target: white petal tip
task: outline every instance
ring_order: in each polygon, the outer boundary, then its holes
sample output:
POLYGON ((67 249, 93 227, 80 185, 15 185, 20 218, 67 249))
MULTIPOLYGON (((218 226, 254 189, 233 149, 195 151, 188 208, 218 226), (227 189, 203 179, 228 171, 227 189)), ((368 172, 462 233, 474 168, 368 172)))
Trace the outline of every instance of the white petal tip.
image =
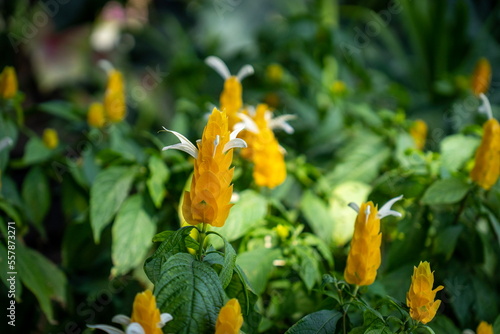
POLYGON ((359 207, 356 203, 352 202, 351 202, 347 205, 351 208, 355 211, 357 212, 355 213, 359 213, 359 207))
POLYGON ((216 71, 222 78, 226 80, 227 79, 231 76, 230 72, 227 66, 220 58, 214 56, 210 56, 205 59, 205 63, 216 71))
POLYGON ((239 71, 237 75, 238 80, 241 81, 245 78, 253 74, 254 74, 254 70, 252 66, 247 64, 248 65, 244 65, 239 71))
POLYGON ((167 313, 162 313, 160 316, 161 320, 157 327, 161 328, 164 327, 165 324, 173 320, 173 316, 171 314, 167 313))

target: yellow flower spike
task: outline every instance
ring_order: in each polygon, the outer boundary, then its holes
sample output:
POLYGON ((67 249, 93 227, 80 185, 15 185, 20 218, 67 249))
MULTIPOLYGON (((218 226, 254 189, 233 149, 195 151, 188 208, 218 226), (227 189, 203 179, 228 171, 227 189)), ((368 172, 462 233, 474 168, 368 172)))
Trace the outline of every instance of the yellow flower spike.
POLYGON ((105 122, 105 113, 103 104, 98 102, 93 102, 90 106, 88 110, 87 117, 87 123, 91 126, 98 128, 100 128, 104 126, 105 122))
POLYGON ((238 114, 245 125, 246 130, 242 134, 242 138, 248 143, 248 149, 242 151, 242 156, 247 159, 251 160, 254 164, 253 177, 257 185, 273 188, 281 184, 285 181, 287 173, 284 158, 284 150, 277 141, 272 130, 279 127, 289 133, 293 133, 293 128, 285 122, 295 117, 292 115, 283 115, 273 119, 267 105, 260 103, 254 111, 248 111, 238 114))
POLYGON ((411 126, 409 132, 412 138, 414 139, 415 143, 417 149, 422 150, 425 146, 428 129, 427 125, 423 120, 417 119, 411 126))
POLYGON ((346 84, 342 81, 341 80, 338 80, 334 81, 330 88, 331 92, 335 95, 339 96, 343 95, 347 92, 347 88, 346 84))
POLYGON ((215 334, 238 334, 243 323, 243 318, 240 305, 237 299, 233 298, 228 301, 225 306, 221 307, 217 320, 216 325, 215 334))
POLYGON ((474 166, 470 173, 471 179, 486 190, 489 190, 498 180, 500 172, 500 123, 495 119, 491 117, 483 126, 484 132, 482 140, 480 145, 476 152, 474 166))
POLYGON ((397 201, 401 199, 402 195, 388 201, 379 211, 373 202, 362 203, 360 207, 353 203, 348 204, 358 213, 355 223, 354 233, 352 238, 346 266, 344 273, 345 280, 350 284, 354 284, 360 286, 371 285, 375 280, 378 269, 381 263, 381 255, 380 250, 382 234, 380 232, 380 220, 388 215, 401 216, 399 212, 391 210, 392 205, 397 201))
POLYGON ((233 154, 231 149, 247 147, 245 141, 236 137, 241 129, 240 128, 230 133, 228 129, 228 118, 225 112, 214 108, 212 114, 210 115, 201 140, 197 142, 198 149, 182 135, 174 131, 165 130, 172 133, 178 137, 180 143, 164 147, 163 150, 174 149, 182 150, 195 158, 193 176, 190 191, 186 191, 183 198, 182 213, 187 223, 194 225, 205 223, 217 227, 223 226, 232 206, 230 202, 233 188, 231 184, 234 170, 229 168, 232 162, 233 154))
POLYGON ((477 96, 486 93, 489 87, 491 80, 492 71, 491 66, 489 62, 486 58, 480 58, 476 64, 471 80, 471 86, 473 93, 477 96))
POLYGON ((226 112, 229 122, 229 129, 233 129, 234 125, 240 121, 240 120, 237 114, 241 109, 243 105, 242 98, 242 88, 241 81, 248 76, 254 73, 254 68, 250 65, 246 65, 242 67, 236 76, 232 75, 224 62, 219 57, 211 56, 205 59, 205 63, 211 67, 217 72, 218 72, 225 81, 223 90, 220 96, 220 109, 226 112))
POLYGON ((283 79, 284 71, 281 65, 277 64, 271 64, 267 66, 266 71, 266 75, 269 80, 273 82, 279 82, 283 79))
POLYGON ((112 68, 108 73, 108 79, 107 86, 104 99, 104 108, 106 113, 107 119, 111 122, 120 122, 125 118, 126 112, 125 94, 124 83, 122 73, 112 68))
POLYGON ((50 149, 53 149, 57 147, 59 143, 58 134, 56 130, 51 128, 46 128, 48 129, 45 129, 42 135, 42 138, 45 146, 50 149))
POLYGON ((476 333, 477 334, 493 334, 493 326, 484 321, 481 321, 477 328, 476 333))
POLYGON ((275 228, 276 232, 281 239, 283 240, 287 239, 290 233, 290 232, 289 228, 281 224, 278 224, 275 228))
POLYGON ((162 327, 174 318, 170 314, 166 313, 161 314, 156 304, 156 298, 149 289, 145 291, 137 294, 134 300, 132 315, 130 318, 120 314, 113 317, 112 322, 120 324, 127 327, 125 332, 111 326, 105 325, 86 325, 90 328, 96 328, 110 334, 129 334, 133 333, 156 334, 163 334, 162 327))
POLYGON ((434 282, 434 276, 430 269, 430 263, 425 261, 426 262, 420 262, 419 266, 414 268, 413 274, 411 278, 411 284, 408 292, 406 298, 407 305, 410 309, 410 314, 411 318, 425 324, 431 321, 434 317, 440 305, 441 301, 439 300, 434 300, 437 292, 444 288, 443 286, 439 286, 432 291, 432 287, 434 282))
POLYGON ((0 75, 0 96, 5 99, 9 99, 13 98, 16 94, 18 90, 18 82, 16 72, 14 68, 10 66, 5 67, 0 75))

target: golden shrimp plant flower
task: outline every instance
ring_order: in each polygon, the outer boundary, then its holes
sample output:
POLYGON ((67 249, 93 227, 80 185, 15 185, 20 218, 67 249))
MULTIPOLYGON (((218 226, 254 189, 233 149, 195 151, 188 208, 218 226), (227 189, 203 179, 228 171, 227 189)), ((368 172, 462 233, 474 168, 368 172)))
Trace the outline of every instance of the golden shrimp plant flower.
POLYGON ((439 286, 433 290, 432 288, 434 283, 434 275, 431 271, 429 262, 425 261, 426 262, 420 262, 419 266, 414 268, 413 274, 411 278, 411 284, 406 296, 406 301, 407 305, 410 309, 410 314, 411 318, 425 324, 431 321, 434 317, 441 302, 440 300, 435 300, 436 293, 444 288, 443 286, 439 286))
POLYGON ((145 291, 137 294, 134 301, 133 306, 132 316, 130 317, 120 314, 113 317, 112 322, 122 325, 126 327, 125 331, 120 330, 113 326, 98 324, 100 325, 86 325, 90 328, 96 328, 110 334, 163 334, 162 327, 174 318, 170 314, 166 313, 161 314, 156 304, 156 299, 150 290, 145 291))
POLYGON ((228 127, 228 117, 225 112, 214 108, 202 135, 202 139, 197 141, 198 149, 184 136, 176 132, 165 129, 166 131, 174 134, 179 139, 180 143, 164 147, 163 150, 174 149, 180 150, 189 154, 195 159, 193 176, 190 191, 185 191, 182 209, 183 216, 187 223, 194 225, 205 223, 217 227, 223 226, 232 206, 230 202, 233 191, 232 180, 234 168, 229 169, 232 162, 234 148, 243 148, 247 146, 244 140, 237 137, 241 127, 230 133, 228 127))
POLYGON ((217 320, 216 325, 216 329, 215 334, 238 334, 243 323, 243 318, 240 305, 237 299, 233 298, 228 301, 225 306, 221 307, 217 320))
POLYGON ((0 96, 5 99, 9 99, 13 98, 16 94, 18 90, 18 82, 16 72, 14 68, 10 66, 5 67, 0 75, 0 96))
POLYGON ((279 144, 273 132, 273 129, 281 129, 288 133, 293 133, 293 129, 286 121, 293 119, 295 115, 282 115, 273 119, 271 112, 266 104, 259 104, 256 109, 249 108, 243 113, 238 114, 243 121, 242 123, 246 130, 242 134, 242 138, 247 142, 248 148, 242 151, 242 156, 254 163, 253 177, 257 185, 270 188, 273 188, 281 184, 285 181, 287 173, 284 157, 285 151, 279 144))
POLYGON ((345 280, 350 284, 354 284, 360 286, 371 285, 375 280, 378 269, 381 263, 381 255, 380 250, 382 234, 380 232, 380 219, 390 215, 401 217, 400 213, 391 209, 392 205, 403 197, 402 195, 389 200, 380 210, 372 202, 362 203, 359 207, 354 203, 350 203, 349 206, 359 213, 358 214, 355 222, 354 233, 351 243, 346 266, 344 273, 345 280))
POLYGON ((87 123, 91 126, 98 128, 100 128, 104 126, 106 120, 105 117, 105 113, 103 104, 98 102, 93 102, 90 106, 88 110, 87 117, 87 123))
POLYGON ((477 61, 471 80, 471 86, 473 93, 477 96, 481 96, 479 95, 484 94, 487 92, 490 85, 492 72, 491 65, 486 58, 482 58, 477 61))
POLYGON ((474 166, 470 173, 471 179, 484 189, 489 190, 498 180, 500 172, 500 123, 495 119, 491 117, 483 126, 484 131, 482 140, 476 152, 474 166))
POLYGON ((425 146, 428 129, 428 126, 423 120, 417 119, 411 126, 409 131, 411 136, 414 140, 416 148, 420 150, 422 150, 425 146))
POLYGON ((117 122, 122 121, 125 117, 126 113, 125 92, 123 74, 115 69, 110 69, 108 72, 108 80, 104 98, 104 107, 106 114, 107 119, 111 122, 117 122))
POLYGON ((484 321, 481 321, 477 328, 476 333, 477 334, 493 334, 493 326, 484 321))
POLYGON ((253 74, 254 70, 252 66, 247 64, 242 67, 236 75, 231 75, 231 74, 226 64, 219 58, 214 56, 206 57, 205 63, 214 69, 225 81, 223 90, 220 96, 220 110, 225 111, 229 120, 229 129, 233 129, 234 125, 240 121, 237 114, 241 109, 243 105, 242 96, 242 88, 241 81, 248 76, 253 74))
POLYGON ((48 129, 45 129, 42 135, 42 139, 44 144, 47 148, 52 149, 56 148, 59 144, 59 140, 57 131, 56 130, 51 128, 46 128, 48 129))

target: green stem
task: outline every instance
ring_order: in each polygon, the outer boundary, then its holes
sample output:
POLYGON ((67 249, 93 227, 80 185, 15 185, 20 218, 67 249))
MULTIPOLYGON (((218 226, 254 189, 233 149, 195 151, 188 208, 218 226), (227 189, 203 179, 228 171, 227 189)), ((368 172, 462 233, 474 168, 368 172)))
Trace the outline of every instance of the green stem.
POLYGON ((352 302, 357 295, 359 288, 359 286, 357 285, 355 285, 355 290, 354 288, 353 294, 349 300, 349 304, 345 307, 344 311, 343 320, 343 330, 344 334, 346 334, 346 320, 347 312, 350 306, 350 302, 352 302))
POLYGON ((198 253, 198 257, 201 262, 202 259, 204 250, 204 246, 205 240, 207 235, 206 234, 208 226, 208 224, 204 223, 202 223, 202 230, 197 230, 199 231, 198 238, 199 246, 198 253))

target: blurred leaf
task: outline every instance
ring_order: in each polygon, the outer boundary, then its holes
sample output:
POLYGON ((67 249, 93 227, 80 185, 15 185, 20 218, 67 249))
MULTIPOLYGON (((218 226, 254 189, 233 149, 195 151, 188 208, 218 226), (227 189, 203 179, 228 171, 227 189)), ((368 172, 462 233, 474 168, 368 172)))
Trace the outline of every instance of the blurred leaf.
POLYGON ((461 334, 462 332, 455 326, 451 320, 443 315, 438 315, 429 323, 428 327, 429 325, 436 333, 457 334, 461 334))
POLYGON ((434 245, 433 252, 435 254, 439 254, 444 255, 444 259, 447 260, 451 257, 456 246, 458 238, 463 229, 462 225, 456 226, 449 226, 439 231, 434 241, 433 247, 434 245))
POLYGON ((236 257, 236 253, 234 249, 230 243, 221 235, 214 231, 210 231, 206 234, 213 234, 219 236, 223 240, 224 244, 224 260, 222 269, 219 274, 220 281, 224 289, 225 289, 231 280, 235 266, 236 257))
POLYGON ((51 201, 51 193, 48 181, 44 173, 40 167, 32 167, 24 179, 22 187, 22 195, 25 205, 25 209, 28 216, 35 225, 42 235, 45 235, 43 224, 44 219, 49 210, 51 201))
POLYGON ((42 162, 48 160, 52 155, 54 151, 46 147, 42 140, 37 137, 33 137, 28 140, 25 147, 24 154, 20 163, 23 165, 29 165, 42 162))
POLYGON ((327 207, 325 203, 321 199, 315 195, 310 191, 306 191, 303 195, 301 203, 301 209, 309 225, 315 234, 323 240, 328 244, 331 244, 332 240, 333 223, 327 207))
POLYGON ((156 225, 144 208, 143 198, 141 194, 135 194, 128 198, 123 204, 119 210, 112 228, 112 257, 113 263, 112 276, 123 274, 139 265, 145 258, 152 245, 152 239, 156 231, 156 225))
POLYGON ((38 109, 54 116, 60 117, 68 121, 73 122, 81 122, 82 118, 75 111, 75 109, 72 103, 65 101, 48 101, 38 105, 38 109))
POLYGON ((323 310, 310 314, 306 316, 300 320, 287 331, 286 334, 290 334, 319 333, 329 334, 334 333, 337 327, 337 323, 340 319, 342 317, 342 313, 334 310, 323 310))
POLYGON ((267 282, 274 267, 272 262, 281 255, 281 251, 279 249, 259 248, 243 253, 239 254, 236 260, 236 264, 240 266, 248 278, 251 286, 255 292, 259 295, 265 290, 267 282))
POLYGON ((166 332, 181 333, 213 333, 220 308, 224 305, 225 294, 217 274, 209 264, 195 260, 193 256, 187 253, 178 253, 169 258, 162 264, 160 279, 155 285, 154 291, 159 309, 163 312, 168 312, 173 316, 173 320, 167 323, 164 329, 166 332))
POLYGON ((150 195, 153 202, 158 209, 161 206, 162 202, 166 195, 166 191, 165 186, 170 174, 169 170, 166 165, 160 157, 154 155, 149 158, 148 166, 150 174, 146 182, 148 189, 150 195))
POLYGON ((90 218, 95 242, 99 243, 101 232, 110 222, 114 215, 116 213, 127 196, 137 171, 136 167, 113 166, 100 172, 97 176, 94 183, 91 188, 90 193, 90 218))
POLYGON ((472 158, 476 149, 480 142, 481 141, 477 138, 469 136, 465 136, 461 134, 457 134, 446 137, 440 144, 441 148, 441 154, 443 166, 447 168, 451 172, 457 171, 459 169, 464 165, 466 161, 472 158))
POLYGON ((315 284, 320 281, 321 275, 319 269, 318 260, 314 254, 311 248, 306 247, 298 245, 294 249, 299 259, 300 267, 299 271, 299 275, 303 281, 306 286, 306 288, 310 291, 315 284))
POLYGON ((456 178, 450 178, 448 179, 443 179, 435 181, 426 191, 423 196, 421 202, 428 205, 451 204, 455 203, 461 200, 467 193, 472 186, 463 181, 456 178))
POLYGON ((16 124, 12 120, 8 119, 4 119, 0 113, 0 141, 7 137, 11 139, 11 143, 6 147, 0 150, 0 171, 4 171, 8 163, 11 149, 15 146, 17 141, 18 135, 18 130, 16 124))

